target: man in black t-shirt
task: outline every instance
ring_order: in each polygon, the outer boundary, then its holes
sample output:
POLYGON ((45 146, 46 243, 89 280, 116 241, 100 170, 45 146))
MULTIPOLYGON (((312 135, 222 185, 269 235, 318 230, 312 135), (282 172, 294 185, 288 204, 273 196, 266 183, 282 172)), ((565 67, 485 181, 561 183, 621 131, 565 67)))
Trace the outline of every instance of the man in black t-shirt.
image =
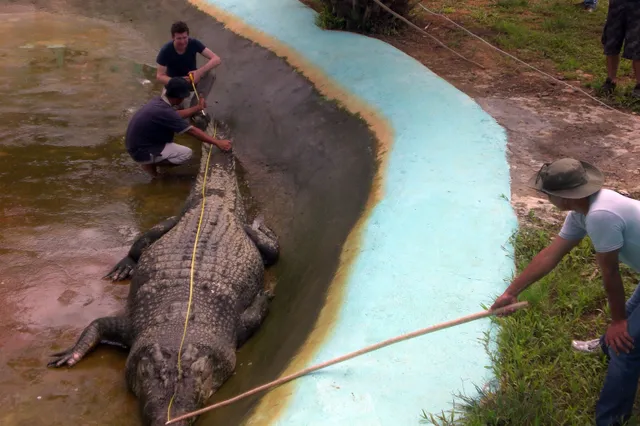
MULTIPOLYGON (((198 93, 201 98, 207 97, 215 78, 211 70, 221 64, 221 59, 200 41, 189 36, 189 29, 186 23, 180 21, 174 23, 171 27, 172 40, 163 45, 158 53, 156 61, 158 66, 155 78, 165 86, 172 77, 183 77, 190 83, 189 74, 192 74, 198 93), (209 60, 202 67, 197 68, 197 54, 201 54, 209 60)), ((182 109, 194 106, 197 100, 191 87, 189 96, 177 108, 182 109)))
POLYGON ((205 106, 204 98, 195 106, 178 111, 173 107, 183 102, 185 98, 189 96, 190 83, 178 76, 170 79, 166 86, 164 94, 153 98, 138 110, 132 117, 128 125, 125 138, 126 149, 134 161, 141 165, 143 169, 153 177, 158 175, 156 165, 176 166, 184 163, 192 157, 192 150, 188 147, 173 142, 174 135, 188 133, 203 142, 215 145, 223 151, 229 151, 231 147, 230 141, 214 139, 203 131, 189 123, 186 119, 203 110, 205 106))

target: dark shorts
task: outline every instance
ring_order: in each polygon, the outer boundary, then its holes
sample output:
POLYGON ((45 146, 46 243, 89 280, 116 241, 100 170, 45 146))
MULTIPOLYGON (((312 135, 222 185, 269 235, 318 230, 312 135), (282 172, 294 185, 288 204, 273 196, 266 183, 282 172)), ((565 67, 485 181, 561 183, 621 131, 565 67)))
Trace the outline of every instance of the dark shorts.
POLYGON ((614 56, 620 54, 624 43, 623 57, 630 60, 640 60, 640 0, 611 0, 609 4, 608 12, 601 39, 604 50, 604 54, 608 56, 614 56))

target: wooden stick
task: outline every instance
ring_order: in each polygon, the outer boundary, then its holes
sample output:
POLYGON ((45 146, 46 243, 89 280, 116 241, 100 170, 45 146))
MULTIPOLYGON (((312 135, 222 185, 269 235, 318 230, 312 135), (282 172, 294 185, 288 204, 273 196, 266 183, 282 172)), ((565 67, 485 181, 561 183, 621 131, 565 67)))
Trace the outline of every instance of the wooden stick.
POLYGON ((275 387, 307 374, 347 360, 398 342, 414 338, 429 333, 458 325, 486 317, 503 313, 509 311, 511 312, 523 308, 529 304, 525 301, 510 305, 494 310, 486 310, 457 319, 395 337, 347 354, 329 361, 324 362, 265 384, 232 398, 177 417, 165 423, 167 425, 196 416, 208 411, 228 405, 267 389, 275 387))

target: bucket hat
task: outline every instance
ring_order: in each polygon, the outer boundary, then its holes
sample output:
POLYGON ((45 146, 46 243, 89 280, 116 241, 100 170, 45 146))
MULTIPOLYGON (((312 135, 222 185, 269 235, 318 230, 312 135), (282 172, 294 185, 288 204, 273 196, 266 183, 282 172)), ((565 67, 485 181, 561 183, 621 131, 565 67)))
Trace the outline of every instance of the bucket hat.
POLYGON ((190 83, 185 79, 181 77, 172 77, 169 81, 165 86, 166 91, 165 94, 167 97, 183 99, 188 97, 190 94, 190 83))
POLYGON ((528 182, 529 186, 541 192, 563 198, 572 199, 578 199, 587 197, 595 193, 601 189, 604 182, 604 177, 602 172, 597 168, 589 163, 571 158, 563 158, 550 163, 545 163, 538 172, 528 182))

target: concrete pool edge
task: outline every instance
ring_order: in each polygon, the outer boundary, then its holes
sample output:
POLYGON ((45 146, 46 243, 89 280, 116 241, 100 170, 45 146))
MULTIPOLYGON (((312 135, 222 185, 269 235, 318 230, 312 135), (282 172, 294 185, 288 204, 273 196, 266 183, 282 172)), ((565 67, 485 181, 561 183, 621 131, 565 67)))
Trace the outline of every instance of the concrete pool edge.
MULTIPOLYGON (((369 197, 361 215, 348 235, 342 248, 337 269, 327 291, 327 297, 312 331, 280 376, 291 374, 302 369, 313 357, 336 323, 329 318, 335 317, 344 295, 346 281, 356 258, 365 227, 374 207, 383 198, 385 169, 393 141, 393 130, 391 125, 380 113, 333 80, 309 61, 300 53, 273 37, 247 24, 237 17, 203 0, 187 0, 191 5, 221 22, 226 29, 271 51, 310 81, 320 94, 343 105, 347 112, 360 116, 365 122, 377 138, 376 155, 377 165, 369 197)), ((263 413, 259 421, 275 420, 290 401, 291 387, 295 384, 291 382, 268 391, 246 417, 250 422, 257 411, 263 413)))
MULTIPOLYGON (((377 163, 375 156, 377 140, 365 122, 318 93, 305 77, 272 52, 224 28, 220 22, 186 2, 175 0, 139 4, 68 1, 62 8, 40 0, 35 0, 43 10, 50 10, 59 15, 70 13, 79 17, 98 17, 124 29, 140 39, 138 44, 146 50, 134 59, 135 63, 154 64, 155 47, 167 42, 169 26, 177 20, 188 22, 195 35, 225 59, 223 65, 217 69, 218 80, 215 95, 207 99, 216 117, 233 126, 236 155, 242 168, 239 178, 248 198, 252 214, 260 212, 281 239, 284 250, 281 260, 268 274, 278 286, 278 293, 264 328, 237 353, 236 372, 212 399, 224 399, 277 377, 283 371, 309 334, 322 308, 328 286, 335 274, 345 240, 359 219, 369 197, 377 163)), ((156 206, 167 206, 163 183, 150 186, 140 170, 136 178, 124 181, 125 190, 104 198, 110 206, 122 204, 127 220, 132 219, 131 233, 150 227, 174 213, 160 213, 156 206), (132 181, 136 181, 135 191, 129 188, 132 181)), ((261 394, 205 416, 198 424, 240 424, 243 417, 259 400, 261 394)), ((135 175, 136 171, 120 144, 122 129, 108 142, 121 168, 135 175)), ((108 226, 105 233, 116 239, 120 229, 108 224, 101 210, 95 217, 96 222, 108 226)), ((179 172, 183 197, 189 191, 188 166, 179 172)), ((93 366, 95 376, 112 375, 102 364, 93 366)), ((105 259, 107 271, 121 258, 114 248, 113 258, 105 259)), ((84 404, 75 404, 69 410, 69 418, 80 414, 84 404)), ((156 69, 146 69, 145 77, 153 82, 156 69)), ((186 140, 196 154, 200 152, 198 142, 186 140)), ((150 96, 146 95, 131 99, 131 105, 136 105, 150 96)), ((177 210, 185 199, 179 195, 172 203, 177 210)), ((125 424, 138 424, 136 411, 125 424)), ((132 400, 128 392, 117 396, 126 398, 127 404, 132 400)), ((123 127, 127 122, 118 117, 117 123, 123 127)), ((102 168, 104 159, 93 164, 102 168)), ((103 288, 103 281, 97 281, 99 289, 103 288)), ((127 250, 118 244, 124 256, 127 250)), ((79 320, 71 325, 82 327, 79 320)))
MULTIPOLYGON (((225 28, 273 52, 309 80, 321 94, 344 105, 348 112, 359 115, 374 133, 378 143, 376 149, 377 167, 368 200, 359 219, 347 237, 342 249, 339 261, 339 265, 329 286, 326 299, 313 330, 300 348, 298 352, 280 376, 291 374, 302 369, 312 358, 322 342, 335 324, 329 318, 334 317, 340 306, 345 288, 344 284, 356 257, 366 222, 368 221, 374 207, 382 197, 384 190, 384 172, 393 140, 393 130, 389 122, 379 113, 327 76, 299 53, 282 42, 245 23, 239 18, 203 0, 187 0, 196 8, 210 15, 223 24, 225 28)), ((272 390, 264 395, 252 412, 267 412, 270 419, 276 419, 289 400, 290 388, 294 383, 289 383, 272 390)), ((246 418, 252 418, 251 413, 246 418)))
MULTIPOLYGON (((358 258, 364 235, 374 210, 383 200, 382 192, 387 176, 387 164, 393 152, 391 148, 395 137, 390 129, 386 133, 387 139, 381 137, 375 126, 378 113, 358 100, 357 95, 341 86, 334 80, 329 78, 296 49, 277 39, 280 30, 271 28, 270 36, 257 29, 260 25, 252 26, 244 22, 251 22, 250 15, 259 8, 253 9, 249 6, 235 15, 212 4, 216 0, 190 0, 191 4, 223 23, 226 29, 249 39, 279 56, 296 69, 314 85, 323 96, 327 94, 345 105, 350 112, 359 112, 363 109, 371 114, 360 114, 373 130, 379 141, 377 156, 380 166, 376 171, 375 181, 366 207, 342 248, 339 266, 330 285, 325 303, 312 331, 297 354, 288 365, 283 375, 301 369, 326 346, 329 340, 326 336, 337 327, 339 321, 336 314, 336 310, 344 307, 342 303, 345 296, 347 275, 353 274, 354 263, 358 258)), ((289 391, 294 384, 290 383, 273 390, 266 394, 252 411, 252 415, 246 415, 252 425, 256 421, 254 415, 259 413, 258 425, 280 416, 281 412, 291 404, 295 391, 289 391)), ((494 120, 490 119, 489 129, 495 124, 498 129, 491 129, 500 146, 500 157, 496 157, 501 171, 507 170, 507 177, 500 180, 500 184, 507 183, 508 189, 502 186, 503 195, 508 203, 510 197, 506 197, 505 192, 510 194, 511 184, 508 174, 509 163, 503 151, 506 146, 506 133, 494 120)), ((513 219, 513 211, 509 202, 508 213, 504 207, 499 207, 502 211, 498 220, 504 219, 503 225, 513 219)), ((481 110, 477 104, 464 95, 461 103, 472 103, 481 110)), ((511 246, 503 239, 500 243, 506 252, 511 246)), ((235 6, 228 6, 229 10, 236 12, 235 6)), ((494 277, 485 279, 504 279, 504 273, 500 278, 494 277)), ((498 232, 498 238, 504 236, 504 232, 498 232)), ((492 248, 498 248, 494 240, 492 248)), ((505 265, 499 265, 497 269, 502 269, 505 265)), ((428 69, 424 67, 425 73, 430 73, 428 69)), ((289 6, 293 6, 288 2, 282 2, 289 6)), ((491 117, 482 110, 484 116, 491 117)), ((509 265, 510 272, 514 265, 509 265)))

